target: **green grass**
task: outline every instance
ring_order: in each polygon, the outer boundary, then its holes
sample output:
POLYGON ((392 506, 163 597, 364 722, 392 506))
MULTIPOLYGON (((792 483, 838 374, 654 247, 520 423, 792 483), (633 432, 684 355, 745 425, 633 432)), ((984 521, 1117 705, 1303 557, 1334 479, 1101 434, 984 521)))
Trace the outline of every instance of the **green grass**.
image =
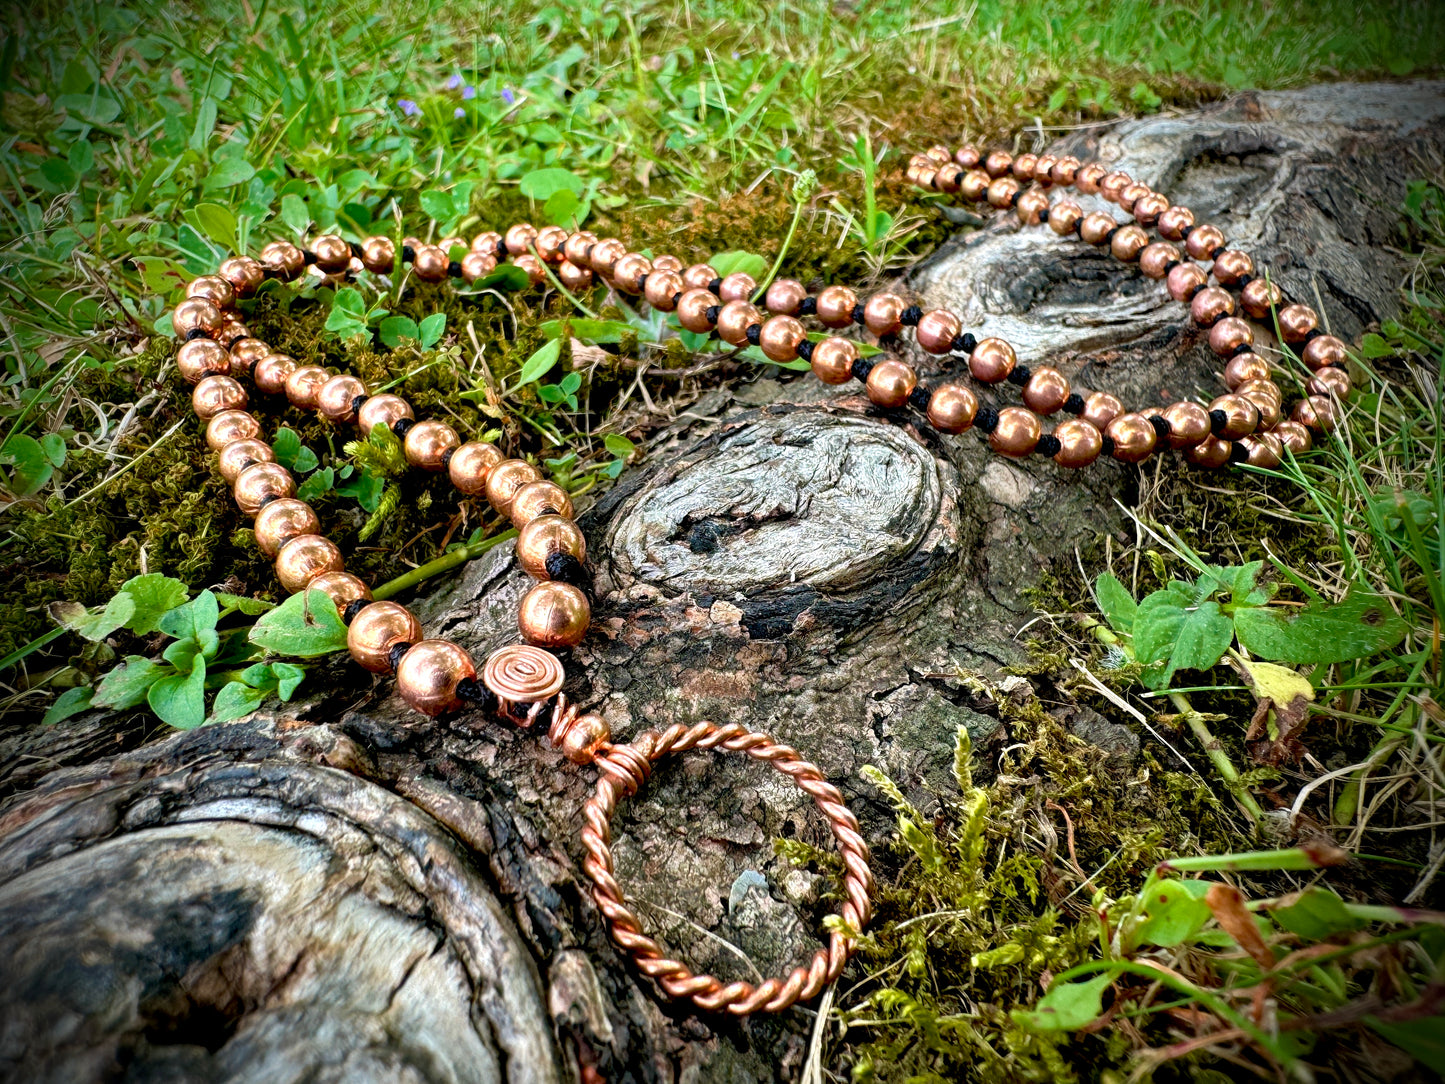
MULTIPOLYGON (((597 232, 696 258, 738 250, 790 277, 860 283, 926 253, 949 232, 899 175, 907 153, 961 136, 1029 146, 1073 125, 1200 102, 1236 89, 1439 70, 1445 55, 1445 8, 1438 4, 981 0, 977 3, 446 4, 256 0, 235 5, 33 5, 0 46, 0 460, 0 710, 11 725, 29 725, 62 694, 73 707, 122 654, 156 649, 124 628, 93 642, 57 629, 49 607, 67 602, 100 607, 136 574, 164 572, 189 590, 276 596, 271 570, 206 458, 163 320, 184 280, 276 237, 467 234, 567 208, 597 232), (561 204, 549 204, 536 170, 570 172, 561 204)), ((1226 563, 1271 532, 1325 546, 1319 558, 1282 553, 1300 587, 1336 599, 1356 580, 1385 596, 1411 630, 1402 645, 1372 659, 1314 669, 1311 715, 1324 765, 1286 772, 1254 764, 1242 735, 1255 701, 1226 670, 1191 672, 1170 690, 1183 744, 1206 774, 1188 774, 1151 744, 1149 780, 1100 779, 1095 795, 1081 793, 1079 753, 1035 703, 997 706, 1026 739, 1004 767, 1079 816, 1079 860, 1092 886, 1126 903, 1181 837, 1203 854, 1251 849, 1256 832, 1183 723, 1244 775, 1234 792, 1301 807, 1343 845, 1407 863, 1340 887, 1378 902, 1431 892, 1433 854, 1412 826, 1439 798, 1441 577, 1441 262, 1445 233, 1438 187, 1413 188, 1403 241, 1421 259, 1406 318, 1363 347, 1371 378, 1345 440, 1257 485, 1249 506, 1172 481, 1145 514, 1226 563), (1232 501, 1236 538, 1217 533, 1219 500, 1232 501), (1361 766, 1305 790, 1330 768, 1361 766)), ((967 1075, 1054 1078, 1126 1064, 1164 1029, 1140 1004, 1138 1041, 1042 1038, 1006 1013, 1036 1006, 1042 967, 1058 972, 1098 956, 1093 920, 1043 890, 1061 873, 1002 811, 1021 798, 1003 781, 979 789, 961 776, 964 800, 946 802, 935 843, 918 834, 903 848, 864 959, 878 973, 840 1004, 853 1030, 832 1056, 862 1079, 967 1075), (929 847, 956 847, 931 886, 915 881, 929 847), (929 910, 975 910, 969 921, 924 919, 929 910), (989 868, 969 849, 986 838, 989 868)), ((420 408, 541 463, 579 498, 614 479, 656 419, 639 401, 668 403, 684 381, 734 379, 755 359, 699 359, 613 305, 595 313, 616 345, 574 382, 529 379, 528 361, 553 348, 548 322, 578 315, 566 298, 491 294, 467 300, 425 285, 380 292, 266 293, 251 326, 279 349, 400 388, 420 408), (388 348, 344 336, 377 325, 388 348)), ((433 480, 392 475, 386 449, 348 448, 322 423, 267 406, 319 466, 316 502, 357 572, 402 591, 485 550, 508 526, 433 480)), ((1064 695, 1095 697, 1062 659, 1082 653, 1117 696, 1136 697, 1139 667, 1063 630, 1036 645, 1064 695)), ((1168 540, 1117 566, 1140 598, 1188 564, 1168 540)), ((1327 975, 1346 1002, 1301 995, 1306 1012, 1346 1003, 1372 979, 1366 966, 1327 975)), ((1258 896, 1303 886, 1292 874, 1259 874, 1245 885, 1258 896)), ((1420 956, 1399 961, 1398 975, 1424 982, 1420 956)), ((1213 967, 1191 941, 1179 965, 1213 967)), ((1357 1050, 1358 1029, 1329 1040, 1357 1050)))

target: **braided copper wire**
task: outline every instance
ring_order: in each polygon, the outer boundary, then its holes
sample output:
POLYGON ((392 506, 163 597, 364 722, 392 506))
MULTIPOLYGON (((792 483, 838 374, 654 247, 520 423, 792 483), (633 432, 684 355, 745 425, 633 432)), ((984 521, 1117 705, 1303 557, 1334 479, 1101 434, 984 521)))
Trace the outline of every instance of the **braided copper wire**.
POLYGON ((859 931, 870 921, 873 880, 868 864, 869 851, 840 793, 815 765, 801 759, 796 751, 766 735, 735 724, 721 726, 703 721, 689 728, 678 723, 661 732, 645 731, 628 744, 604 746, 595 762, 600 770, 596 792, 585 805, 582 839, 587 855, 583 868, 593 883, 593 897, 609 924, 613 940, 633 957, 640 971, 654 979, 670 997, 689 998, 702 1009, 745 1015, 755 1012, 776 1012, 817 995, 840 975, 854 945, 843 931, 831 932, 827 948, 818 950, 808 965, 794 968, 785 978, 771 978, 757 986, 740 981, 725 985, 710 975, 694 975, 683 963, 666 957, 659 943, 644 933, 614 877, 610 825, 620 797, 633 796, 650 775, 654 763, 669 754, 694 749, 721 749, 743 753, 771 764, 811 797, 828 821, 845 865, 844 888, 846 899, 838 912, 848 928, 859 931))

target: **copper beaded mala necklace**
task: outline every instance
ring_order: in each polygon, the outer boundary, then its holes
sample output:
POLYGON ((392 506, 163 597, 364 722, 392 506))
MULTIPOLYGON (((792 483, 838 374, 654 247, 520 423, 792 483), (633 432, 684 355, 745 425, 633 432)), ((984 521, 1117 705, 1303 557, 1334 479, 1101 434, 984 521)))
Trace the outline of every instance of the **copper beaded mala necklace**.
POLYGON ((408 263, 419 280, 476 282, 509 258, 538 286, 552 273, 571 291, 598 281, 676 317, 688 332, 713 333, 731 346, 756 345, 774 362, 804 358, 825 384, 862 380, 870 401, 888 411, 911 407, 942 433, 980 429, 995 452, 1015 459, 1040 454, 1067 468, 1082 468, 1102 455, 1134 464, 1169 446, 1202 468, 1240 462, 1272 467, 1333 425, 1349 387, 1343 342, 1320 332, 1314 311, 1285 301, 1278 286, 1255 276, 1251 257, 1225 246, 1222 233, 1124 174, 1066 158, 935 147, 910 162, 908 177, 925 188, 1016 210, 1020 221, 1101 246, 1167 284, 1222 359, 1228 393, 1205 405, 1186 401, 1130 413, 1108 393, 1079 391, 1055 368, 1022 366, 1007 341, 965 333, 959 316, 943 308, 925 312, 889 291, 863 299, 836 284, 813 295, 794 280, 774 280, 756 307, 757 282, 744 273, 720 277, 711 266, 631 253, 620 240, 526 224, 433 245, 407 239, 398 260, 392 240, 374 236, 357 245, 335 236, 318 237, 308 251, 288 242, 271 242, 255 258, 236 256, 192 283, 171 318, 182 343, 176 359, 223 475, 286 591, 322 590, 345 617, 351 658, 373 673, 395 672, 399 695, 416 711, 432 716, 474 705, 526 728, 546 719, 548 739, 576 764, 598 767, 597 787, 584 809, 584 869, 614 941, 668 994, 710 1011, 775 1012, 816 995, 839 975, 853 947, 849 934, 835 930, 807 966, 755 985, 693 974, 645 933, 614 878, 609 826, 619 801, 634 794, 664 756, 693 749, 734 750, 771 764, 809 794, 830 825, 845 864, 843 927, 860 931, 871 917, 869 851, 839 791, 792 748, 738 725, 676 725, 613 744, 605 719, 579 710, 561 691, 565 670, 554 651, 580 644, 591 621, 585 543, 567 493, 524 460, 508 459, 491 443, 465 442, 441 420, 416 420, 408 402, 393 394, 370 395, 362 382, 274 352, 245 328, 234 306, 269 278, 292 281, 312 265, 325 276, 394 272, 408 263), (255 389, 364 432, 385 424, 400 439, 409 465, 446 474, 463 495, 483 497, 518 528, 516 559, 536 582, 520 603, 518 623, 524 641, 493 651, 479 673, 467 651, 451 641, 424 638, 418 619, 397 602, 373 601, 367 584, 343 569, 342 556, 264 440, 239 378, 249 375, 255 389), (860 324, 886 345, 911 326, 924 353, 964 355, 970 376, 981 384, 1019 386, 1023 406, 988 407, 962 382, 922 386, 914 369, 897 357, 867 360, 847 337, 810 341, 801 318, 815 318, 830 331, 860 324), (1287 419, 1267 362, 1253 352, 1254 331, 1235 311, 1271 322, 1313 373, 1287 419), (1133 224, 1047 196, 1050 185, 1101 195, 1133 214, 1133 224), (1072 415, 1045 435, 1041 419, 1060 412, 1072 415), (1215 287, 1196 261, 1210 261, 1215 287))

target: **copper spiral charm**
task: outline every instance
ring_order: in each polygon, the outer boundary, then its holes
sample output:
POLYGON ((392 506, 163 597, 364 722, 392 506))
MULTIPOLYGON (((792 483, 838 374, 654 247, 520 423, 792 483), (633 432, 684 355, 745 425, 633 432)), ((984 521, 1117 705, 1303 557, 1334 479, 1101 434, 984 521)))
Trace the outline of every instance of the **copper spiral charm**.
POLYGON ((498 697, 500 713, 521 725, 530 726, 537 716, 541 703, 548 700, 560 691, 564 678, 562 663, 550 652, 527 644, 513 644, 498 649, 490 654, 484 665, 481 677, 486 687, 498 697), (529 710, 520 717, 514 709, 525 704, 529 710))
POLYGON ((687 998, 706 1011, 724 1011, 740 1016, 756 1012, 779 1012, 799 1001, 813 998, 840 975, 854 946, 852 940, 840 930, 831 933, 827 947, 818 951, 807 966, 796 967, 787 975, 757 985, 738 981, 727 985, 710 975, 695 975, 681 962, 666 958, 659 943, 644 933, 636 915, 628 908, 615 878, 611 852, 610 823, 620 798, 634 794, 650 775, 653 763, 673 752, 719 748, 741 752, 771 764, 809 794, 827 819, 845 864, 844 901, 839 912, 847 927, 861 931, 871 916, 872 876, 868 866, 869 851, 839 791, 826 781, 818 768, 767 735, 733 724, 722 726, 704 722, 688 728, 678 723, 661 732, 645 731, 628 744, 604 746, 595 761, 601 772, 595 793, 585 805, 582 841, 587 854, 583 868, 593 884, 593 898, 607 920, 612 938, 670 997, 687 998))

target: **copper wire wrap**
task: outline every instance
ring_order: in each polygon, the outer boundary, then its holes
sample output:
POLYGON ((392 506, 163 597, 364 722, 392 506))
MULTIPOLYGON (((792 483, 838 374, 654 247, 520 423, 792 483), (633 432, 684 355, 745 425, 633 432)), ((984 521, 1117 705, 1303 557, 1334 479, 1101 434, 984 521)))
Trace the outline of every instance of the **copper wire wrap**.
POLYGON ((645 731, 628 744, 603 746, 595 762, 600 771, 596 792, 586 803, 581 837, 587 854, 583 869, 593 884, 593 897, 608 922, 613 941, 631 956, 640 970, 656 981, 669 997, 687 998, 706 1012, 726 1011, 739 1017, 755 1012, 779 1012, 802 1000, 812 999, 839 976, 853 949, 852 939, 840 931, 831 932, 827 948, 818 950, 808 965, 796 967, 785 978, 771 978, 756 986, 742 981, 725 985, 712 975, 694 975, 682 962, 667 958, 658 942, 644 933, 636 915, 629 909, 614 875, 610 825, 620 797, 631 797, 648 780, 653 764, 667 755, 693 749, 721 749, 743 753, 771 764, 811 797, 828 821, 845 866, 844 886, 845 901, 838 912, 848 928, 861 931, 871 917, 872 876, 868 866, 869 851, 840 793, 814 764, 802 760, 795 749, 736 724, 721 726, 703 721, 690 727, 677 724, 661 732, 645 731))
POLYGON ((543 702, 557 694, 563 684, 564 672, 560 660, 550 652, 526 644, 513 644, 498 649, 490 654, 484 665, 481 676, 484 683, 498 698, 498 713, 523 727, 530 727, 546 706, 543 702))

